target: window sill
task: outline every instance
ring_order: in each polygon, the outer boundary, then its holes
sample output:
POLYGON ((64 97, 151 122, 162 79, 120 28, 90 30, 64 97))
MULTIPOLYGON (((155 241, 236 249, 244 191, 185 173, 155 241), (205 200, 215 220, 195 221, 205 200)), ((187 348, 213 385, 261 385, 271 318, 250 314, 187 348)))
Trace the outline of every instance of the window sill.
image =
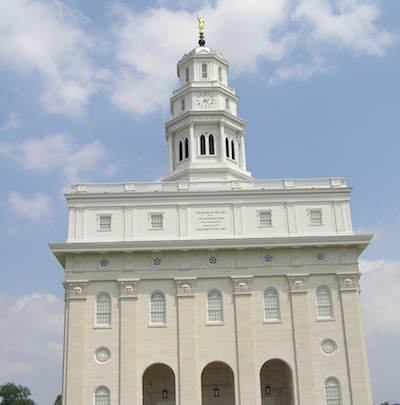
POLYGON ((112 329, 112 326, 110 325, 97 325, 93 326, 93 329, 112 329))
POLYGON ((264 319, 263 324, 282 324, 283 322, 281 320, 277 319, 273 319, 269 320, 265 320, 264 319))
POLYGON ((330 322, 335 321, 335 318, 317 318, 317 322, 330 322))
POLYGON ((150 324, 149 323, 148 328, 167 328, 167 325, 165 324, 150 324))
POLYGON ((225 323, 223 322, 208 322, 204 325, 209 326, 225 326, 225 323))

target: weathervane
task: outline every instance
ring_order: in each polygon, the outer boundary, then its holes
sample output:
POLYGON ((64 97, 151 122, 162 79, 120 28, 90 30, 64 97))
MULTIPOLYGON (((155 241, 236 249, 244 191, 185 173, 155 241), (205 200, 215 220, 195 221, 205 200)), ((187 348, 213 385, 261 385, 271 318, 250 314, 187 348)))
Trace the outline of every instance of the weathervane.
POLYGON ((205 22, 203 18, 196 12, 198 21, 199 31, 199 42, 198 42, 200 46, 204 46, 205 45, 204 34, 204 28, 205 22))

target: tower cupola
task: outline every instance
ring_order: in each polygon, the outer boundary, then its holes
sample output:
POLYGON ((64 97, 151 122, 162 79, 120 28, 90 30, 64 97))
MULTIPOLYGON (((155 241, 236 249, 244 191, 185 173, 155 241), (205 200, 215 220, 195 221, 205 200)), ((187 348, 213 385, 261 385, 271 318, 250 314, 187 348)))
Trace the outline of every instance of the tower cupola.
POLYGON ((169 151, 169 171, 163 181, 187 181, 238 180, 251 180, 252 176, 246 169, 245 145, 244 141, 245 127, 245 121, 237 116, 238 99, 234 90, 228 86, 228 62, 221 54, 205 46, 204 31, 204 20, 198 16, 199 24, 199 46, 183 56, 177 65, 177 73, 179 80, 179 88, 173 92, 170 104, 173 118, 165 125, 169 151))

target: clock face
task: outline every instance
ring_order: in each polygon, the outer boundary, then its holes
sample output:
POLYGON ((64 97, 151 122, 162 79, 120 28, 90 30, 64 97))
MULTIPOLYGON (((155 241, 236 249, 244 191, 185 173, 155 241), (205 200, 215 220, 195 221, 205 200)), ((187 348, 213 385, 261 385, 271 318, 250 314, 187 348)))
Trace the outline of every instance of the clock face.
POLYGON ((210 94, 206 93, 202 93, 198 95, 197 94, 196 101, 197 105, 201 108, 210 108, 214 105, 215 101, 214 97, 210 94))

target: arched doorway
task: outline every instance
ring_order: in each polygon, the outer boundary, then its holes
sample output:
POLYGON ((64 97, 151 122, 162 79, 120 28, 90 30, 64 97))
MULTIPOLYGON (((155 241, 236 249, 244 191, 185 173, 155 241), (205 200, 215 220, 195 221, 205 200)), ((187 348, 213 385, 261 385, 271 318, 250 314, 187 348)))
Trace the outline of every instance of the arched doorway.
POLYGON ((207 365, 203 370, 201 378, 202 388, 202 405, 235 405, 234 375, 232 369, 225 363, 216 361, 207 365))
POLYGON ((173 370, 168 366, 162 363, 157 363, 148 367, 143 374, 143 405, 175 405, 175 376, 173 370))
POLYGON ((260 372, 261 395, 262 401, 262 405, 293 405, 293 382, 292 371, 286 363, 278 359, 273 359, 264 363, 260 372))

